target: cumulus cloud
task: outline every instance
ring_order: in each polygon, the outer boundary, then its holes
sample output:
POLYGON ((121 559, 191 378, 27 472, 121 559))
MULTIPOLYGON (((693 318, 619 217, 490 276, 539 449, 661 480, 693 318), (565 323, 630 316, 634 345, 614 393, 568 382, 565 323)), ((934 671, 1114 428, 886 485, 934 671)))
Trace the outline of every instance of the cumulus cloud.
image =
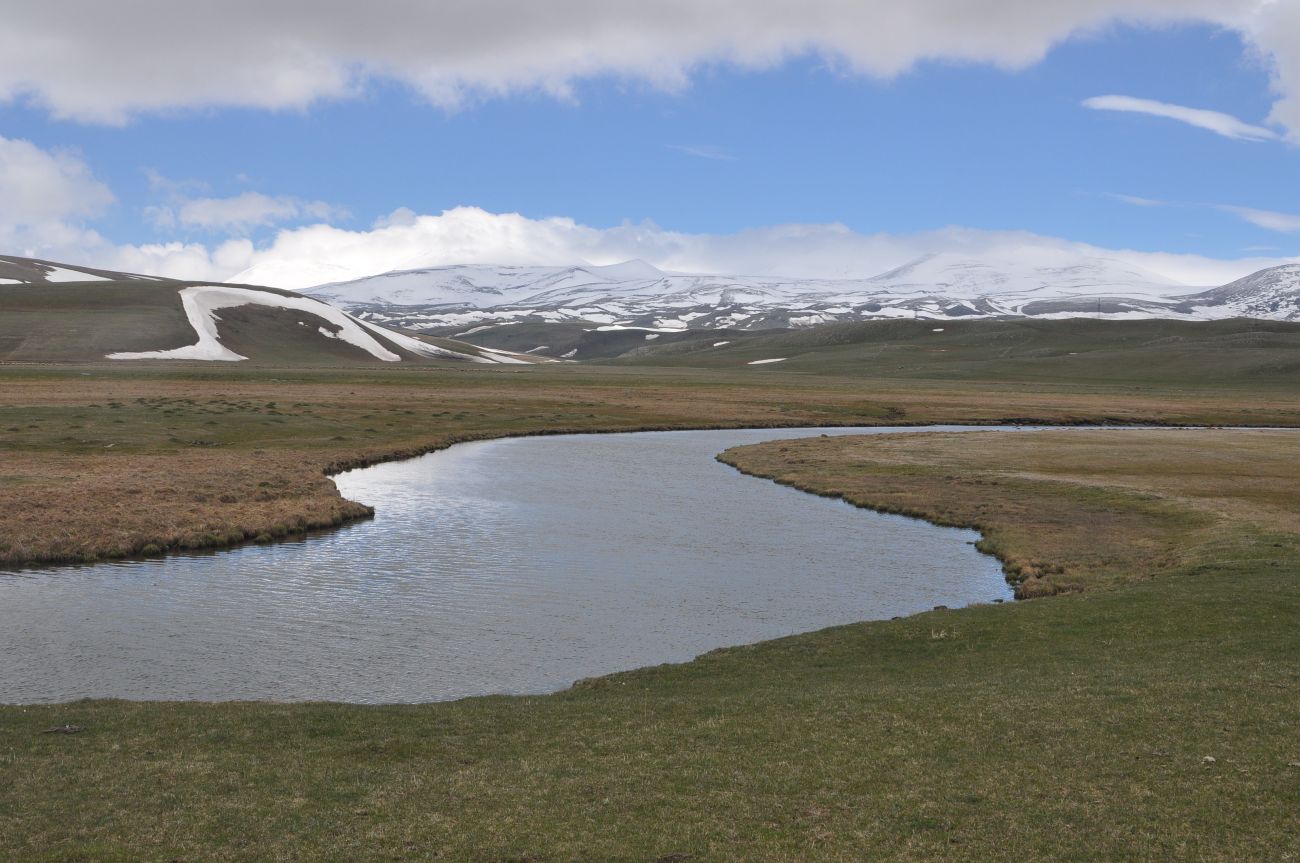
MULTIPOLYGON (((259 245, 244 237, 211 244, 194 242, 116 244, 85 225, 114 201, 112 193, 74 153, 46 151, 27 141, 0 138, 0 246, 5 252, 120 270, 206 281, 237 280, 295 289, 395 270, 454 264, 607 264, 640 258, 664 269, 689 272, 834 278, 872 276, 928 253, 945 252, 981 258, 1032 260, 1042 265, 1067 264, 1083 254, 1113 257, 1190 285, 1216 285, 1288 259, 1278 258, 1219 260, 1196 256, 1106 249, 1025 232, 998 232, 955 227, 913 234, 862 234, 840 224, 782 225, 722 234, 696 234, 667 230, 649 222, 595 228, 565 217, 536 218, 464 207, 424 216, 402 207, 363 230, 349 230, 322 223, 280 229, 269 243, 259 245)), ((177 216, 198 225, 225 226, 260 222, 287 215, 328 218, 318 205, 251 194, 225 198, 186 199, 177 205, 177 216), (187 203, 201 204, 185 217, 187 203)), ((1300 231, 1300 216, 1230 206, 1227 210, 1268 229, 1300 231)))
POLYGON ((1211 131, 1224 137, 1243 140, 1260 141, 1278 140, 1282 135, 1270 129, 1250 124, 1228 114, 1210 110, 1192 108, 1164 102, 1120 95, 1106 95, 1085 99, 1082 104, 1089 109, 1125 112, 1140 113, 1174 120, 1211 131))
POLYGON ((86 163, 75 153, 42 150, 30 141, 0 137, 0 214, 0 224, 9 228, 30 227, 71 217, 84 217, 97 215, 115 199, 107 186, 95 179, 86 163))
POLYGON ((1278 96, 1269 118, 1273 122, 1287 129, 1291 141, 1300 143, 1300 5, 1292 0, 1261 0, 1256 6, 1255 12, 1247 17, 1242 25, 1242 30, 1272 69, 1274 90, 1278 96))
POLYGON ((590 227, 565 217, 537 219, 461 206, 436 215, 417 215, 406 209, 364 231, 348 231, 322 224, 281 231, 264 249, 247 248, 245 268, 238 271, 213 267, 216 274, 235 281, 295 288, 362 277, 387 271, 458 264, 609 264, 640 258, 668 271, 831 278, 869 277, 931 253, 942 252, 987 259, 1033 261, 1041 266, 1068 265, 1082 256, 1112 257, 1194 287, 1218 285, 1267 266, 1287 261, 1283 258, 1213 259, 1201 256, 1107 249, 1026 232, 988 231, 956 227, 912 234, 862 234, 840 224, 783 225, 724 234, 694 234, 666 230, 651 223, 631 223, 605 228, 590 227))
POLYGON ((431 4, 404 0, 227 0, 221 3, 157 3, 150 0, 47 0, 10 5, 0 35, 0 98, 30 99, 62 117, 117 123, 140 111, 215 105, 286 109, 363 92, 370 80, 399 80, 437 104, 454 106, 469 98, 528 89, 569 97, 575 81, 594 75, 623 76, 665 87, 682 87, 700 64, 725 63, 744 68, 767 68, 799 55, 818 55, 845 72, 889 77, 928 59, 1023 67, 1036 62, 1060 41, 1120 22, 1143 26, 1202 21, 1239 32, 1271 65, 1279 97, 1273 121, 1300 129, 1300 20, 1295 3, 1273 0, 805 0, 797 4, 767 0, 559 0, 526 4, 513 0, 445 0, 431 4))
POLYGON ((80 250, 101 241, 98 235, 82 226, 83 220, 99 215, 115 200, 107 186, 95 178, 86 163, 75 153, 44 150, 29 141, 0 137, 0 247, 18 254, 31 254, 40 249, 80 250))
POLYGON ((252 191, 229 197, 178 198, 175 204, 148 207, 145 215, 156 227, 167 228, 179 226, 217 232, 245 233, 255 228, 309 219, 323 220, 347 216, 345 210, 323 201, 305 201, 289 196, 271 196, 252 191))
POLYGON ((1190 286, 1217 286, 1262 268, 1296 260, 1272 256, 1222 260, 1193 255, 1108 249, 1027 232, 981 230, 956 227, 911 234, 862 234, 840 224, 782 225, 723 234, 695 234, 667 230, 648 222, 595 228, 564 217, 539 218, 464 207, 424 216, 403 208, 378 221, 369 230, 347 230, 322 223, 280 230, 269 244, 259 246, 242 237, 213 245, 177 242, 119 246, 92 232, 65 226, 62 233, 47 233, 41 246, 20 248, 17 253, 113 269, 201 281, 230 281, 296 289, 396 270, 460 264, 533 265, 611 264, 638 258, 669 271, 821 278, 860 278, 879 274, 927 254, 943 252, 983 259, 1029 261, 1041 266, 1066 266, 1087 255, 1116 259, 1190 286))

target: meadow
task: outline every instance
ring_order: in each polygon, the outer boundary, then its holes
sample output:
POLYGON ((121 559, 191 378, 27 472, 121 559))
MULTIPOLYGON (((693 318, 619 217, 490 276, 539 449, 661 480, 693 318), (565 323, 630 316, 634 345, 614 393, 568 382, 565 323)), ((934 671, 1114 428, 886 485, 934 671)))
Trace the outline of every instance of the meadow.
MULTIPOLYGON (((865 506, 980 528, 1022 595, 1041 598, 852 625, 711 653, 692 662, 590 679, 554 696, 481 698, 429 705, 90 702, 0 707, 0 856, 17 860, 983 860, 1287 860, 1300 853, 1300 606, 1296 436, 1284 430, 1072 430, 778 442, 730 451, 723 458, 745 471, 865 506)), ((165 552, 168 547, 256 540, 353 517, 324 472, 494 435, 691 427, 1005 422, 1292 426, 1300 424, 1300 394, 1280 377, 1188 367, 1171 382, 1172 365, 1129 362, 1122 372, 1050 377, 1032 357, 1015 367, 993 357, 984 378, 952 381, 941 362, 932 373, 575 365, 492 369, 10 365, 0 368, 0 535, 9 563, 165 552)))

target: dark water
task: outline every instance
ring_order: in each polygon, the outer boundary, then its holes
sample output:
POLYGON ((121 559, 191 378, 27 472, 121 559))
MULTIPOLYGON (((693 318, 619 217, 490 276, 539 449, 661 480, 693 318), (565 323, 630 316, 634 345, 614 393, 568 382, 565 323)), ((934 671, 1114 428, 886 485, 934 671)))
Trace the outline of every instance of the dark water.
MULTIPOLYGON (((0 573, 0 703, 60 701, 78 698, 331 700, 357 702, 432 701, 486 693, 537 693, 563 688, 577 678, 693 657, 704 651, 838 624, 1010 597, 997 563, 970 546, 977 534, 864 511, 741 474, 713 460, 727 446, 821 433, 806 429, 651 433, 528 438, 467 444, 414 460, 351 472, 336 479, 345 496, 377 506, 377 519, 297 542, 158 560, 0 573)), ((839 429, 827 433, 876 433, 883 429, 839 429)))

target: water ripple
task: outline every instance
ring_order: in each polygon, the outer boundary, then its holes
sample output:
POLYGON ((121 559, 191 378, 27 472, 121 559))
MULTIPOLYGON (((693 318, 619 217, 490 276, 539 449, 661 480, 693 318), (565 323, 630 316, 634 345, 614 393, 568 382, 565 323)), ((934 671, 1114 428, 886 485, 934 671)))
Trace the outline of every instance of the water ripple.
POLYGON ((0 573, 0 702, 60 701, 77 698, 331 700, 361 702, 429 701, 489 693, 533 693, 554 690, 582 677, 691 657, 708 650, 839 624, 1010 596, 996 562, 971 548, 975 534, 862 510, 742 475, 714 460, 717 451, 740 444, 812 434, 884 431, 804 429, 653 433, 526 438, 466 444, 413 460, 346 473, 336 479, 345 496, 377 506, 377 519, 303 541, 154 560, 0 573))

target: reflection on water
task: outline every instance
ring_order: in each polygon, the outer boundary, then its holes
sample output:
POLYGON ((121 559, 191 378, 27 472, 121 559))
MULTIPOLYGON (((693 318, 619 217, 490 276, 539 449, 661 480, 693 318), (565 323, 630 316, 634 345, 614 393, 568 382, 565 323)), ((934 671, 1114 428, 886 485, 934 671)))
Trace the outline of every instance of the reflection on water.
POLYGON ((343 495, 377 506, 377 519, 302 541, 156 560, 0 574, 0 702, 62 701, 76 698, 333 700, 360 702, 429 701, 488 693, 536 693, 562 688, 578 678, 668 661, 683 661, 710 649, 855 621, 1010 597, 997 563, 971 548, 976 534, 868 512, 741 474, 713 460, 720 450, 739 444, 813 434, 883 431, 806 429, 653 433, 526 438, 465 444, 422 458, 355 471, 336 478, 343 495))

